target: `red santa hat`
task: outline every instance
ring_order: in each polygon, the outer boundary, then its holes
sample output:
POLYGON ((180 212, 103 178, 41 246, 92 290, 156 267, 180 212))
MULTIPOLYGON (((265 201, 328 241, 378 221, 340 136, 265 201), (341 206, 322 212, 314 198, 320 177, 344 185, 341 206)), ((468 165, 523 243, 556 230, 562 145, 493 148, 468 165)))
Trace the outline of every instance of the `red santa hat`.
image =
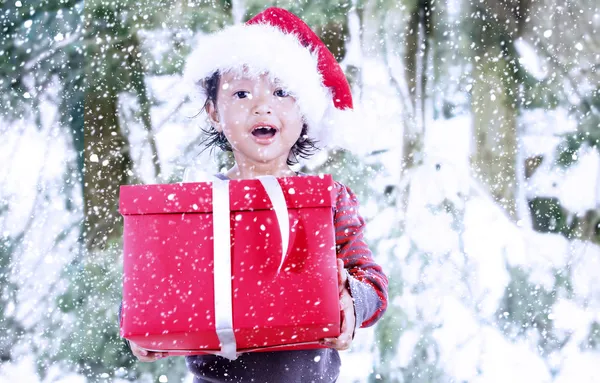
POLYGON ((215 72, 244 71, 252 75, 267 73, 273 78, 277 78, 295 98, 308 126, 308 136, 319 141, 320 146, 330 145, 345 146, 342 142, 345 128, 358 123, 353 107, 351 90, 343 71, 333 55, 308 25, 295 15, 286 10, 272 7, 263 11, 244 24, 232 26, 214 34, 200 37, 196 47, 188 57, 184 73, 184 78, 202 98, 206 98, 205 90, 199 84, 215 72))

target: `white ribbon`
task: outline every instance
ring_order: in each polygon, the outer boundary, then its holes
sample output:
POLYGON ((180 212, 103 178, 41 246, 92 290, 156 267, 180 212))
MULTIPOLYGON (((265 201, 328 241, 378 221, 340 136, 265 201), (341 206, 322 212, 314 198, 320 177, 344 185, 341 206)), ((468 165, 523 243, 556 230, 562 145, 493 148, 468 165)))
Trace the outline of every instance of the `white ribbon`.
MULTIPOLYGON (((237 352, 235 335, 233 330, 231 257, 230 222, 229 181, 212 177, 213 223, 214 261, 215 322, 217 335, 221 345, 221 350, 214 353, 231 360, 235 360, 239 354, 237 352)), ((276 178, 272 176, 260 176, 259 180, 265 189, 273 205, 281 235, 281 259, 276 273, 279 274, 284 263, 289 243, 289 223, 288 212, 282 188, 276 178)))
POLYGON ((232 295, 231 253, 230 232, 230 218, 229 185, 228 181, 215 179, 213 182, 212 195, 213 207, 213 231, 214 253, 214 278, 215 318, 216 332, 221 345, 221 350, 216 354, 231 360, 237 359, 235 334, 233 330, 232 295))
POLYGON ((283 191, 277 179, 273 176, 260 176, 259 179, 266 191, 272 203, 276 216, 281 236, 281 260, 276 274, 279 274, 284 263, 289 243, 289 220, 288 211, 283 191))

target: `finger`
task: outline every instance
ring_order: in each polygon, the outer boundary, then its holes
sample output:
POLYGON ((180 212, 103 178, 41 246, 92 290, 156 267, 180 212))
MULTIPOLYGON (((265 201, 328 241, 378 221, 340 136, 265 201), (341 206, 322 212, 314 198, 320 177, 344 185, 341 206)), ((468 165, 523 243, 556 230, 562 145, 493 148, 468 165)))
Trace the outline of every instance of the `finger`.
POLYGON ((325 346, 333 348, 341 351, 346 350, 350 348, 351 340, 351 338, 345 337, 341 337, 337 338, 327 338, 322 341, 322 342, 325 346))
POLYGON ((351 338, 350 338, 344 337, 346 338, 338 338, 337 342, 336 349, 341 351, 348 350, 350 347, 351 342, 351 338))
POLYGON ((169 355, 167 353, 153 352, 149 352, 147 356, 138 356, 138 359, 143 362, 153 362, 157 360, 164 358, 169 355))
POLYGON ((135 342, 130 342, 130 347, 133 353, 140 361, 145 362, 151 362, 167 357, 169 353, 163 352, 155 352, 147 350, 139 346, 135 342))
POLYGON ((142 348, 135 343, 134 342, 130 342, 130 347, 133 354, 138 357, 141 356, 148 356, 149 352, 148 350, 142 348))
POLYGON ((340 309, 345 311, 346 310, 352 308, 354 304, 353 299, 347 291, 344 291, 341 296, 340 299, 340 309))
POLYGON ((343 286, 344 284, 344 287, 347 280, 347 274, 345 269, 343 260, 339 259, 338 260, 338 270, 340 274, 340 280, 343 286))
POLYGON ((347 274, 345 270, 343 260, 339 259, 337 260, 338 274, 338 278, 339 290, 340 294, 342 293, 344 286, 345 288, 347 278, 347 274))
POLYGON ((340 337, 345 336, 352 340, 353 337, 356 319, 354 312, 354 306, 352 298, 348 295, 342 297, 341 303, 343 307, 342 316, 344 319, 341 326, 341 332, 340 337))
POLYGON ((151 357, 145 356, 146 357, 138 356, 137 359, 141 362, 145 362, 145 363, 157 361, 155 357, 151 357))
POLYGON ((349 310, 344 312, 344 319, 341 325, 341 328, 340 337, 345 336, 350 338, 351 340, 354 331, 355 321, 353 317, 352 316, 353 312, 352 314, 349 310))
POLYGON ((340 331, 343 327, 344 323, 346 320, 346 313, 342 307, 341 306, 343 305, 341 301, 340 302, 340 331))
POLYGON ((321 341, 321 344, 339 350, 345 350, 349 349, 352 341, 352 324, 345 318, 349 313, 343 312, 342 315, 341 330, 340 335, 336 338, 326 338, 321 341))

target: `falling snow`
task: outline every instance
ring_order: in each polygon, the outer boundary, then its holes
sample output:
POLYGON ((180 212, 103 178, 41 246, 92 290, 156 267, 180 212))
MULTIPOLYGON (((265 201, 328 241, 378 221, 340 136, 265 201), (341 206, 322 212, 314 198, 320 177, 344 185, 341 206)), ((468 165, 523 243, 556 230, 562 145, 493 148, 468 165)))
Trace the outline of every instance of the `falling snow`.
MULTIPOLYGON (((308 174, 330 174, 356 192, 366 224, 366 240, 390 280, 388 312, 375 326, 357 330, 350 351, 341 352, 342 366, 338 382, 542 382, 547 383, 596 382, 600 357, 600 139, 600 8, 596 0, 576 0, 565 5, 547 1, 513 3, 467 0, 405 2, 301 0, 288 5, 321 35, 342 65, 353 90, 354 107, 364 116, 358 129, 342 126, 331 127, 331 138, 347 151, 326 147, 293 168, 308 174)), ((202 37, 234 22, 240 22, 275 2, 238 0, 229 2, 157 2, 37 0, 4 2, 0 8, 0 339, 0 382, 193 382, 182 357, 171 357, 152 363, 137 363, 119 334, 118 314, 123 282, 123 252, 123 223, 118 204, 119 187, 128 184, 177 184, 185 180, 205 181, 231 167, 233 158, 220 150, 203 150, 202 137, 211 124, 202 110, 204 102, 185 79, 186 60, 202 37)), ((273 222, 250 220, 237 213, 231 223, 270 239, 273 222)), ((193 299, 192 287, 164 279, 183 302, 193 299)), ((184 196, 168 192, 159 202, 178 206, 184 196)), ((213 314, 202 311, 182 318, 190 324, 197 316, 213 322, 213 314)), ((205 210, 206 200, 193 200, 188 215, 205 210)), ((190 254, 178 248, 172 254, 173 266, 190 254)), ((284 312, 265 312, 268 323, 280 321, 284 312)), ((285 190, 293 199, 305 195, 298 187, 285 190)), ((305 302, 308 308, 323 308, 321 299, 305 302)), ((304 265, 297 262, 281 270, 285 275, 304 265)), ((169 321, 174 311, 163 311, 158 320, 169 321)), ((263 276, 252 283, 262 287, 270 282, 263 276)), ((208 268, 201 256, 193 267, 208 268)), ((290 332, 287 339, 296 339, 302 334, 290 332)), ((149 284, 161 278, 148 274, 149 284)), ((232 92, 226 82, 219 90, 232 92)), ((323 363, 319 355, 308 362, 323 363)))

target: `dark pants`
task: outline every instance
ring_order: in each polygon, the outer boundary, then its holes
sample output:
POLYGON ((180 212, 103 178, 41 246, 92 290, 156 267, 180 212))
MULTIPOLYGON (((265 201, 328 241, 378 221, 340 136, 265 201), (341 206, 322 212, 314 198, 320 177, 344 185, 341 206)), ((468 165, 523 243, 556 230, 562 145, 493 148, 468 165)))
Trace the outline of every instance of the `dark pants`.
POLYGON ((234 362, 218 356, 208 355, 186 357, 188 369, 195 375, 194 383, 223 383, 228 382, 245 383, 335 383, 338 379, 341 361, 338 352, 332 349, 310 349, 306 350, 270 352, 257 352, 242 354, 234 362))

